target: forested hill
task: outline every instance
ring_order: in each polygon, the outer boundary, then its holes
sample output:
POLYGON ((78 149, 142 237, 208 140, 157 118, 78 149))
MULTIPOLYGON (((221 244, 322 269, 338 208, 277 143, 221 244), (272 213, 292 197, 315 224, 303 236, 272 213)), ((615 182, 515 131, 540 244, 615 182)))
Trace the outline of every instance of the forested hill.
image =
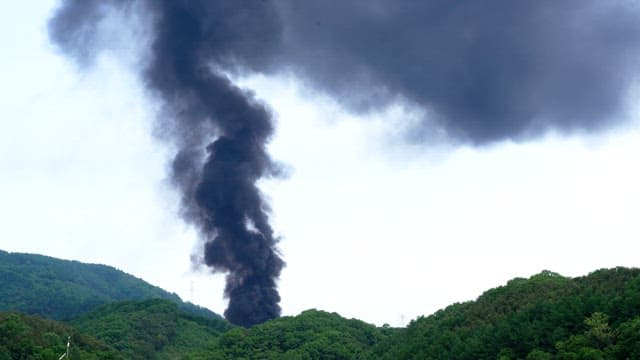
POLYGON ((16 313, 0 313, 0 360, 33 359, 50 360, 57 360, 66 350, 67 342, 70 336, 72 344, 68 356, 72 359, 97 360, 119 360, 123 358, 114 348, 95 338, 79 332, 71 326, 53 320, 43 319, 39 317, 16 313))
POLYGON ((502 286, 486 291, 474 301, 454 304, 431 315, 415 319, 405 328, 378 327, 355 319, 346 319, 334 313, 310 309, 298 315, 279 318, 247 329, 232 326, 222 319, 189 314, 179 308, 182 304, 177 297, 109 267, 68 262, 40 256, 0 253, 0 356, 0 360, 20 358, 54 359, 63 347, 66 336, 71 334, 78 339, 77 350, 85 355, 76 358, 149 359, 465 359, 536 360, 603 359, 640 359, 640 269, 619 268, 598 270, 586 276, 571 279, 549 271, 544 271, 527 279, 517 278, 502 286), (14 313, 3 313, 7 308, 66 319, 65 324, 14 313), (141 298, 157 297, 166 298, 111 303, 111 299, 130 297, 133 292, 141 298), (103 304, 72 318, 68 309, 88 308, 99 302, 103 304))
POLYGON ((104 305, 69 322, 78 330, 103 341, 116 349, 123 358, 128 360, 147 359, 209 359, 209 354, 215 351, 218 345, 218 337, 233 327, 226 321, 221 319, 207 319, 202 317, 191 315, 179 310, 176 304, 162 299, 150 299, 152 300, 120 302, 104 305))
POLYGON ((168 299, 176 303, 182 310, 210 318, 220 318, 220 316, 204 308, 182 301, 177 295, 150 284, 140 279, 109 266, 70 261, 34 254, 10 253, 0 250, 0 311, 15 311, 55 319, 68 319, 87 312, 100 305, 117 301, 156 298, 168 299))
POLYGON ((595 271, 587 276, 575 278, 564 277, 552 272, 545 271, 528 279, 517 278, 510 281, 507 285, 487 291, 475 301, 452 305, 430 316, 418 318, 394 337, 376 347, 370 358, 399 359, 521 359, 533 360, 556 359, 640 359, 640 269, 615 268, 595 271))

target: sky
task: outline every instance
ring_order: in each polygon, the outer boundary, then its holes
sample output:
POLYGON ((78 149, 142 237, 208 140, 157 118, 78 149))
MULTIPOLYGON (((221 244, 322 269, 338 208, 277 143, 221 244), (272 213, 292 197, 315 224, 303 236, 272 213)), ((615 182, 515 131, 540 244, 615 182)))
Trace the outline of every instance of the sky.
MULTIPOLYGON (((278 282, 284 315, 293 315, 312 307, 377 324, 403 325, 420 315, 427 315, 450 304, 477 298, 482 292, 516 277, 527 277, 546 269, 568 276, 579 276, 604 267, 638 267, 640 200, 638 158, 640 151, 640 108, 633 90, 626 97, 622 122, 604 131, 547 131, 534 137, 486 142, 482 136, 475 139, 481 146, 434 137, 426 141, 407 141, 407 135, 424 114, 409 103, 394 103, 364 113, 321 90, 337 84, 304 82, 290 74, 230 74, 236 84, 255 93, 275 114, 275 135, 267 147, 270 155, 285 166, 285 176, 259 181, 272 210, 270 216, 285 267, 278 282)), ((221 314, 225 308, 223 274, 212 274, 204 267, 195 267, 190 259, 199 247, 197 231, 178 216, 180 197, 169 180, 170 159, 175 149, 154 137, 157 106, 130 65, 142 54, 125 42, 118 45, 125 58, 101 54, 91 69, 84 72, 49 42, 46 26, 57 1, 0 3, 0 36, 4 45, 0 66, 4 80, 0 86, 0 249, 13 252, 39 253, 60 258, 111 265, 221 314)))

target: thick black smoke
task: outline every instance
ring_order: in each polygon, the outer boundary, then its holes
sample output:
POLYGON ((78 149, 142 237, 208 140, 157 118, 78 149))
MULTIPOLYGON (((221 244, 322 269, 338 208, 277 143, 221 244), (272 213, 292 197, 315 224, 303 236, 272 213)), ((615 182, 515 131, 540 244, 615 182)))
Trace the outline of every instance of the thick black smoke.
POLYGON ((235 87, 220 71, 221 67, 232 68, 238 61, 245 67, 251 67, 251 59, 256 59, 272 51, 280 33, 276 14, 268 4, 258 1, 201 1, 155 0, 142 4, 129 1, 97 1, 75 0, 66 1, 50 24, 51 37, 61 47, 84 61, 91 56, 91 47, 97 38, 98 21, 109 12, 146 11, 152 16, 154 32, 149 61, 142 76, 149 89, 163 101, 165 111, 160 116, 161 128, 179 148, 173 163, 173 179, 181 191, 185 218, 196 225, 205 241, 204 262, 215 270, 228 273, 225 293, 229 300, 226 318, 237 325, 249 326, 280 316, 280 309, 276 281, 284 265, 276 250, 276 241, 267 216, 268 209, 256 185, 257 180, 277 170, 264 148, 273 131, 271 117, 268 111, 249 94, 235 87))
POLYGON ((619 118, 625 96, 636 74, 640 44, 640 10, 637 1, 615 0, 539 0, 529 1, 495 0, 487 1, 459 0, 334 0, 312 1, 278 0, 284 20, 286 45, 281 61, 292 65, 298 74, 337 97, 356 110, 376 108, 395 100, 408 101, 428 110, 431 115, 421 126, 432 126, 435 121, 453 138, 478 144, 508 139, 526 139, 552 128, 560 131, 599 130, 607 127, 619 118))
POLYGON ((425 109, 425 121, 415 129, 419 134, 437 126, 454 139, 480 145, 506 139, 525 139, 552 129, 560 131, 596 131, 619 121, 625 100, 634 81, 640 48, 640 11, 634 0, 546 0, 524 1, 502 0, 485 1, 467 0, 334 0, 312 1, 284 0, 66 0, 49 24, 52 40, 81 63, 90 60, 99 45, 100 21, 107 13, 135 14, 152 25, 150 56, 142 73, 145 84, 164 104, 160 127, 179 149, 173 163, 173 177, 182 195, 185 217, 197 225, 205 241, 204 260, 215 270, 228 272, 226 293, 230 300, 226 316, 236 324, 251 325, 280 315, 275 282, 283 266, 267 216, 268 211, 255 182, 276 170, 264 148, 273 130, 269 112, 250 95, 234 86, 222 73, 229 72, 292 73, 315 88, 321 89, 356 111, 375 110, 399 100, 425 109))

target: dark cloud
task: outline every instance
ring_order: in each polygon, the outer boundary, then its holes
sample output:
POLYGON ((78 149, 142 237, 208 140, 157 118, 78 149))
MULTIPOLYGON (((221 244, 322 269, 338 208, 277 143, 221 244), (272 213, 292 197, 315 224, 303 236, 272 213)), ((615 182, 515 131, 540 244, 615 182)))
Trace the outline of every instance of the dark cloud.
POLYGON ((290 64, 300 75, 357 110, 377 108, 397 99, 406 100, 435 113, 435 119, 453 137, 479 144, 505 139, 523 139, 551 128, 563 131, 601 129, 615 122, 635 73, 640 45, 640 15, 637 5, 630 1, 566 0, 513 1, 509 0, 481 1, 454 1, 444 0, 414 1, 352 0, 305 1, 286 0, 278 2, 286 23, 286 49, 282 62, 290 64))

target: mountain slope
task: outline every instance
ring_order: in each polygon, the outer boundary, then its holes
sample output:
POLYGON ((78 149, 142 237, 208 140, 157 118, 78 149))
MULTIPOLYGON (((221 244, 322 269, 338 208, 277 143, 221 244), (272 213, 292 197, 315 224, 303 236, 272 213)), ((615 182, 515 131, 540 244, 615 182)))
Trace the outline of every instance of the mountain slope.
MULTIPOLYGON (((336 314, 310 310, 293 317, 283 317, 246 329, 233 327, 217 317, 207 319, 179 310, 184 305, 178 297, 107 266, 63 261, 37 255, 9 254, 0 251, 0 309, 8 308, 67 319, 79 314, 68 322, 81 334, 92 336, 98 347, 88 347, 86 352, 103 351, 105 355, 130 359, 433 359, 524 359, 528 360, 569 359, 640 359, 640 269, 619 268, 598 270, 586 276, 571 278, 544 271, 527 279, 517 278, 502 286, 487 291, 474 301, 454 304, 429 316, 417 318, 405 328, 379 328, 355 319, 345 319, 336 314), (115 298, 136 298, 162 298, 161 299, 112 303, 115 298)), ((10 319, 0 313, 0 360, 17 357, 12 355, 21 351, 32 354, 51 349, 49 355, 60 351, 65 333, 75 331, 59 324, 62 330, 36 332, 12 325, 32 318, 14 313, 10 319)))
POLYGON ((369 358, 398 359, 627 359, 640 359, 640 269, 616 268, 596 271, 584 277, 568 278, 546 271, 527 279, 512 279, 507 285, 487 291, 475 301, 452 305, 427 317, 420 317, 391 339, 376 346, 369 358))
POLYGON ((74 359, 97 360, 124 359, 116 350, 102 342, 84 334, 69 326, 56 321, 43 319, 36 316, 31 316, 17 313, 5 312, 0 312, 0 360, 27 359, 58 359, 66 350, 67 337, 71 336, 70 358, 74 359))
POLYGON ((116 301, 156 298, 168 299, 179 305, 182 310, 210 318, 220 318, 220 316, 204 308, 182 301, 177 295, 147 283, 142 280, 106 265, 88 264, 32 254, 10 253, 0 250, 0 311, 16 311, 28 314, 32 314, 54 319, 69 319, 91 310, 100 305, 116 301))
POLYGON ((371 348, 391 335, 396 330, 388 328, 379 328, 356 319, 345 319, 337 314, 314 310, 307 310, 296 316, 279 318, 247 329, 241 328, 235 328, 222 335, 217 348, 207 354, 207 359, 363 359, 372 359, 367 354, 371 348))
POLYGON ((102 306, 69 322, 82 332, 89 334, 107 343, 115 348, 127 359, 173 359, 182 358, 200 353, 205 354, 216 349, 218 336, 232 327, 224 320, 208 319, 188 314, 179 310, 177 305, 171 301, 160 299, 120 302, 102 306))

